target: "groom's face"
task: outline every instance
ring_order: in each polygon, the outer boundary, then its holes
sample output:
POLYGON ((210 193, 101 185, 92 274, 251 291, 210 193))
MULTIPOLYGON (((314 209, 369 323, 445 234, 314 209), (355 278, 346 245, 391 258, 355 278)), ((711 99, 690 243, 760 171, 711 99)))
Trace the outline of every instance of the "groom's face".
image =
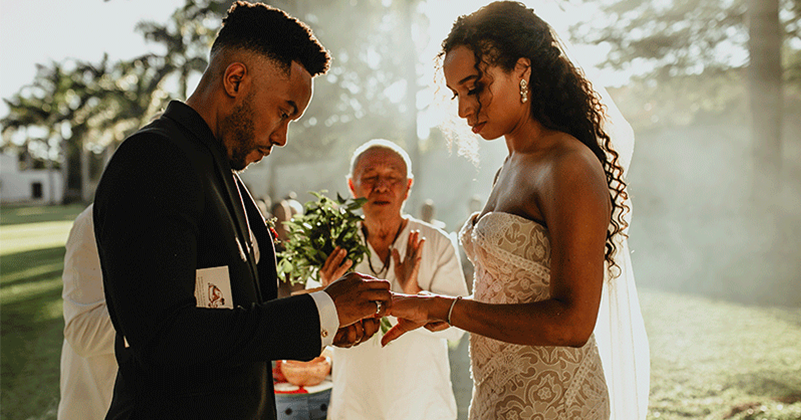
POLYGON ((235 104, 230 114, 223 118, 222 123, 223 130, 226 134, 223 139, 232 169, 239 171, 245 169, 249 164, 257 162, 271 153, 273 146, 283 147, 287 141, 287 132, 289 123, 300 118, 311 100, 313 84, 311 75, 298 62, 293 62, 288 75, 270 61, 269 63, 251 66, 249 75, 251 79, 246 92, 242 92, 242 99, 235 104))

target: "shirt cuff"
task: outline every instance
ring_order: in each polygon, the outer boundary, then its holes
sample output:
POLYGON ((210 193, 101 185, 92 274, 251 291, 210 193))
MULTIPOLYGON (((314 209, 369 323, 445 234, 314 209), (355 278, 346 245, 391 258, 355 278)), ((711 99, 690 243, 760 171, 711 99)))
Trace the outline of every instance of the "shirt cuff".
POLYGON ((320 320, 320 333, 322 345, 323 348, 332 344, 335 335, 339 328, 339 323, 337 310, 332 298, 324 291, 310 293, 317 307, 320 320))

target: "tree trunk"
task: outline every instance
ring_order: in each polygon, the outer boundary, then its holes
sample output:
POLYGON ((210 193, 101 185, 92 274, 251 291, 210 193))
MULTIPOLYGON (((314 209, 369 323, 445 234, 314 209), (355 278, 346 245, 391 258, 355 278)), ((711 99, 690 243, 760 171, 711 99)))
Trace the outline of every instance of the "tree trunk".
MULTIPOLYGON (((416 67, 417 59, 412 31, 414 9, 417 4, 417 0, 404 0, 402 8, 402 26, 403 35, 401 39, 408 40, 403 45, 404 78, 406 79, 406 92, 404 100, 406 111, 406 148, 412 163, 412 172, 418 180, 422 179, 422 167, 420 163, 420 156, 417 119, 418 115, 416 100, 418 91, 417 72, 416 67)), ((413 215, 417 215, 417 208, 422 201, 420 197, 419 189, 412 188, 406 207, 406 212, 413 215)))
POLYGON ((52 205, 56 205, 56 197, 55 188, 56 186, 55 181, 55 177, 53 165, 53 161, 49 157, 46 161, 46 168, 48 176, 48 184, 49 182, 48 190, 48 204, 52 205))
POLYGON ((61 142, 61 150, 62 160, 61 164, 62 182, 62 204, 66 204, 68 200, 69 194, 69 178, 70 174, 69 167, 70 167, 69 160, 69 145, 67 140, 63 139, 61 142))
POLYGON ((749 32, 750 37, 748 45, 750 57, 749 72, 749 90, 752 121, 752 139, 754 174, 753 191, 758 198, 767 198, 781 190, 782 145, 781 136, 783 107, 781 54, 782 34, 779 18, 779 0, 748 0, 749 32))
POLYGON ((92 201, 93 193, 90 183, 90 172, 89 151, 85 148, 84 141, 81 141, 79 148, 81 179, 81 188, 80 195, 83 202, 87 203, 92 201))

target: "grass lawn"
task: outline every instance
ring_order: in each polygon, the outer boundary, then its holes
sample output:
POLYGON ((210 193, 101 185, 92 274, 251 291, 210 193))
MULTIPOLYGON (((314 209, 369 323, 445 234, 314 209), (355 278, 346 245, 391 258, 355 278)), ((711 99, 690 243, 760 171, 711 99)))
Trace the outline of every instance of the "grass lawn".
POLYGON ((751 306, 689 295, 673 294, 648 289, 640 291, 640 299, 650 343, 651 357, 651 383, 648 419, 736 419, 740 420, 775 419, 801 419, 801 308, 751 306))
MULTIPOLYGON (((652 364, 649 419, 705 419, 714 420, 801 419, 801 308, 752 306, 694 296, 642 289, 640 297, 651 346, 652 364)), ((59 207, 3 208, 0 217, 0 418, 9 420, 54 419, 59 395, 59 361, 63 335, 60 275, 63 267, 64 245, 73 218, 84 208, 80 205, 59 207)))
POLYGON ((59 364, 63 334, 63 323, 61 298, 64 245, 74 218, 85 206, 72 206, 3 208, 0 214, 0 419, 55 419, 59 393, 59 364))

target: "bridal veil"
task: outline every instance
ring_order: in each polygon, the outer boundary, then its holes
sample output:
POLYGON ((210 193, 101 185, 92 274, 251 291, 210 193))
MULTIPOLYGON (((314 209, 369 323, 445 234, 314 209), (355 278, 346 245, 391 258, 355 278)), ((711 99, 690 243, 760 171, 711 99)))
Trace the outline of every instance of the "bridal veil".
MULTIPOLYGON (((650 359, 649 346, 636 288, 627 238, 619 234, 615 239, 617 249, 614 259, 620 269, 618 277, 610 278, 608 272, 604 284, 602 299, 594 333, 602 361, 610 398, 611 420, 646 419, 650 381, 650 359)), ((594 80, 572 51, 569 43, 558 35, 555 30, 550 27, 555 39, 559 40, 564 53, 574 66, 585 71, 585 75, 608 109, 604 129, 611 139, 613 148, 619 155, 619 163, 627 176, 634 148, 634 132, 603 85, 594 80)), ((631 210, 625 216, 627 223, 631 222, 631 210)), ((632 210, 632 202, 627 198, 625 203, 632 210)), ((628 228, 623 232, 628 233, 628 228)))

